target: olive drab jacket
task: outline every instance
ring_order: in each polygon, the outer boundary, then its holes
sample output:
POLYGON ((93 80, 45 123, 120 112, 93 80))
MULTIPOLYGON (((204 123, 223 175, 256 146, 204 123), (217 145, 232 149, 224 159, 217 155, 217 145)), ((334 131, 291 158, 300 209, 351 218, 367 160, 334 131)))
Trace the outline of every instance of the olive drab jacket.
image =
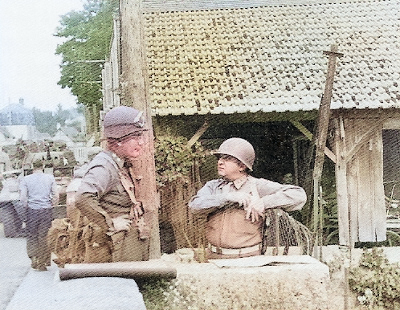
MULTIPOLYGON (((149 239, 140 240, 138 229, 133 228, 129 231, 113 232, 112 218, 124 215, 130 216, 133 203, 131 198, 121 180, 121 175, 120 170, 125 169, 124 161, 120 159, 114 154, 108 151, 103 151, 97 155, 89 164, 87 171, 83 177, 76 195, 76 206, 81 212, 85 216, 92 222, 101 227, 104 233, 110 236, 113 244, 112 257, 112 261, 140 261, 149 259, 149 239)), ((130 187, 134 192, 134 183, 130 187)), ((129 173, 126 169, 125 173, 129 173)))

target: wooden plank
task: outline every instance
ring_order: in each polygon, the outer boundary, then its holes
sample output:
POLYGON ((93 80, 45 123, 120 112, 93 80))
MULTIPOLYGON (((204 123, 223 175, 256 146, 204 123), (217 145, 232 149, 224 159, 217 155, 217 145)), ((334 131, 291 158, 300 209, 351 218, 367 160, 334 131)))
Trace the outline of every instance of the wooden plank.
MULTIPOLYGON (((358 233, 359 229, 358 220, 358 202, 359 204, 358 189, 359 166, 359 162, 358 158, 353 158, 353 160, 348 163, 345 157, 345 164, 347 168, 347 175, 348 201, 349 223, 349 235, 350 245, 354 246, 355 242, 358 241, 359 237, 358 233)), ((354 120, 346 120, 346 129, 348 140, 353 143, 355 139, 356 130, 354 127, 354 120)))
POLYGON ((352 146, 346 155, 347 161, 350 161, 353 157, 366 142, 371 139, 371 138, 377 131, 381 131, 382 125, 382 123, 386 120, 380 120, 376 122, 372 123, 374 124, 369 124, 371 125, 367 131, 365 131, 365 127, 360 129, 363 133, 362 135, 357 137, 357 139, 353 141, 352 146))
POLYGON ((189 148, 190 147, 193 146, 198 140, 206 131, 209 127, 210 126, 208 122, 206 120, 203 125, 202 125, 188 142, 187 144, 189 148))
POLYGON ((374 196, 373 188, 372 184, 375 180, 372 180, 371 171, 372 168, 371 165, 372 158, 371 153, 371 146, 372 140, 370 140, 364 144, 359 150, 359 156, 357 156, 355 161, 357 162, 358 178, 357 182, 358 186, 357 197, 358 195, 358 212, 359 234, 359 241, 363 242, 374 241, 374 231, 372 227, 373 208, 374 196))
POLYGON ((358 173, 359 165, 357 159, 353 159, 350 164, 346 164, 347 168, 347 177, 348 190, 349 220, 349 236, 350 244, 353 245, 358 241, 359 237, 358 233, 359 229, 358 222, 358 173))
POLYGON ((351 159, 345 157, 347 164, 347 171, 349 214, 350 244, 354 244, 355 241, 367 242, 377 241, 379 234, 379 238, 385 238, 385 225, 386 219, 385 212, 383 186, 383 165, 381 129, 374 119, 346 119, 345 126, 347 141, 347 147, 352 147, 353 152, 346 152, 347 156, 351 156, 351 159), (375 132, 371 133, 368 129, 369 135, 366 134, 366 128, 373 128, 375 132), (353 151, 357 148, 357 152, 353 151))
POLYGON ((351 245, 350 241, 349 228, 349 217, 348 208, 349 204, 347 191, 347 178, 346 173, 347 175, 346 164, 342 161, 338 161, 336 167, 336 175, 337 193, 338 215, 339 239, 339 245, 344 245, 349 246, 351 245))
POLYGON ((350 246, 349 227, 348 199, 347 180, 347 167, 344 156, 343 156, 346 149, 344 135, 341 124, 343 120, 338 118, 334 120, 335 128, 335 135, 334 137, 337 161, 335 167, 336 171, 335 175, 336 179, 337 199, 338 215, 339 241, 339 245, 350 246))
POLYGON ((373 175, 372 175, 374 182, 374 193, 373 216, 373 227, 375 234, 377 243, 378 242, 386 240, 386 210, 384 198, 383 173, 383 144, 381 131, 377 131, 375 135, 374 156, 373 155, 372 165, 373 175))

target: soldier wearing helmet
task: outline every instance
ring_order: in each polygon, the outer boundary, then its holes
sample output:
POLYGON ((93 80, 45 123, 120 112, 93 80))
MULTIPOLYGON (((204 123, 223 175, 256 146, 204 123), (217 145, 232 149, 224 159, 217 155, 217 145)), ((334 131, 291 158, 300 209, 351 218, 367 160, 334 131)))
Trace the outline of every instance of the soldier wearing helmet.
POLYGON ((208 258, 236 258, 257 255, 261 254, 263 217, 265 209, 280 208, 286 211, 300 210, 306 202, 306 192, 300 187, 292 185, 285 185, 265 179, 252 177, 248 174, 252 171, 255 158, 254 147, 247 141, 240 138, 231 138, 224 141, 215 154, 218 158, 217 170, 220 178, 207 182, 189 202, 189 207, 193 213, 207 213, 206 237, 208 242, 207 252, 208 258))
POLYGON ((103 132, 107 145, 105 150, 96 155, 89 164, 76 193, 75 205, 92 224, 92 229, 96 231, 96 235, 103 236, 101 243, 91 239, 87 246, 93 251, 86 256, 85 262, 134 261, 149 260, 149 228, 143 219, 144 210, 140 202, 136 200, 134 191, 136 178, 131 172, 131 168, 137 158, 141 156, 146 142, 144 135, 146 128, 142 112, 131 107, 119 106, 106 113, 103 124, 103 132), (105 246, 99 246, 100 243, 105 246))

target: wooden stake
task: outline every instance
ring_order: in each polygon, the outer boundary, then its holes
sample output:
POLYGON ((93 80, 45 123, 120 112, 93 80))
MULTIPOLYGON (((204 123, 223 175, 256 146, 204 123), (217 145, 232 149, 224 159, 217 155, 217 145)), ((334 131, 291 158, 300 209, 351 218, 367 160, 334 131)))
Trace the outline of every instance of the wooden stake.
POLYGON ((337 46, 332 44, 331 51, 324 51, 324 54, 329 55, 328 69, 326 82, 324 94, 320 105, 319 112, 317 127, 316 140, 315 142, 316 146, 316 150, 314 168, 314 172, 313 174, 314 178, 319 180, 322 173, 323 166, 324 160, 324 152, 326 145, 327 134, 329 125, 330 113, 330 108, 334 76, 336 68, 336 58, 344 55, 337 52, 337 46))
POLYGON ((315 159, 313 173, 313 227, 316 238, 316 245, 323 242, 320 240, 322 234, 318 233, 319 228, 318 223, 319 219, 318 215, 321 211, 319 202, 320 196, 320 179, 322 174, 326 144, 327 135, 330 117, 330 106, 332 94, 333 83, 336 67, 336 58, 344 55, 337 52, 337 46, 332 44, 331 51, 324 51, 324 54, 329 55, 328 68, 324 94, 321 101, 317 123, 317 127, 315 141, 315 159))

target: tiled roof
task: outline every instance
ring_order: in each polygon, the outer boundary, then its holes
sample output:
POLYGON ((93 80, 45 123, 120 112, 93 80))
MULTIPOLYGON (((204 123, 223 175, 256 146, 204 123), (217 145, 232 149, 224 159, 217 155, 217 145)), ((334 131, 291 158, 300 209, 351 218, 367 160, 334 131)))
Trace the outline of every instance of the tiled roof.
POLYGON ((188 5, 184 8, 185 1, 175 2, 182 5, 169 6, 175 9, 164 12, 146 12, 146 34, 151 96, 153 113, 159 115, 180 115, 260 112, 305 111, 318 109, 325 85, 328 57, 322 53, 329 50, 332 44, 337 44, 339 52, 345 55, 338 60, 333 89, 332 108, 381 108, 400 107, 400 0, 369 1, 318 2, 279 4, 268 4, 253 6, 246 0, 246 8, 238 8, 237 2, 234 8, 215 8, 198 10, 188 5))

